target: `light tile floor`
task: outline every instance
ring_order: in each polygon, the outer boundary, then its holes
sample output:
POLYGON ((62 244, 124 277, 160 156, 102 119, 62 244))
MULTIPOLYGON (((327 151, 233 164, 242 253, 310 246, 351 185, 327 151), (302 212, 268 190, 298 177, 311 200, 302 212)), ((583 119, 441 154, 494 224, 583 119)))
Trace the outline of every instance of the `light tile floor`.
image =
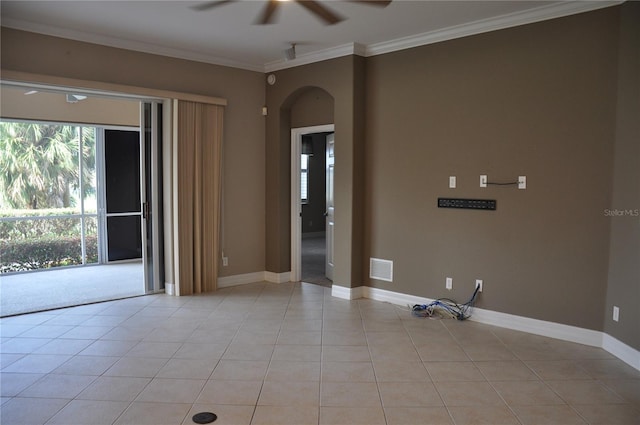
POLYGON ((347 301, 330 297, 330 289, 308 284, 281 284, 257 283, 218 291, 212 294, 184 297, 153 295, 1 319, 1 423, 6 425, 191 424, 194 413, 210 411, 219 415, 215 425, 303 424, 388 424, 640 424, 640 373, 601 349, 561 341, 465 321, 420 319, 394 305, 368 300, 347 301))

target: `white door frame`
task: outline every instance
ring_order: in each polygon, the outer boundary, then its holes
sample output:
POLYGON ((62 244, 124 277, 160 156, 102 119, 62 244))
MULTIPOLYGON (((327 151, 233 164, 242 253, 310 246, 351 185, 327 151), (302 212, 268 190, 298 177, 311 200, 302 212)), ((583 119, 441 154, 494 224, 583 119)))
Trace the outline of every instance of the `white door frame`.
POLYGON ((334 124, 295 128, 291 128, 291 229, 291 272, 290 281, 297 282, 301 280, 301 259, 302 219, 301 215, 302 211, 300 199, 301 199, 301 194, 300 190, 301 180, 300 174, 301 170, 301 165, 300 161, 302 137, 303 135, 328 132, 334 132, 335 128, 334 124))

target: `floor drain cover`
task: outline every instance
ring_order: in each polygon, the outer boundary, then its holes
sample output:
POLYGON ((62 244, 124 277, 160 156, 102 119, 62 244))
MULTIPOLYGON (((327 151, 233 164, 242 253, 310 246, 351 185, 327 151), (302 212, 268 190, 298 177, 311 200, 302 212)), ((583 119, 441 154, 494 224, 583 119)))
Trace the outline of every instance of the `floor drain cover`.
POLYGON ((217 417, 218 416, 213 413, 209 412, 202 412, 195 414, 192 418, 193 422, 197 423, 198 424, 206 424, 214 422, 217 418, 217 417))

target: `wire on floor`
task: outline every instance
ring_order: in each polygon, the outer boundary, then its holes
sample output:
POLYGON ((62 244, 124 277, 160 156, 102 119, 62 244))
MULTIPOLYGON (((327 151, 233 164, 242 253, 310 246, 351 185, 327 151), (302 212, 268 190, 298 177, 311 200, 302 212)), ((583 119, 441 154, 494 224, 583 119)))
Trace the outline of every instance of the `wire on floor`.
POLYGON ((458 320, 465 320, 471 317, 471 309, 473 306, 479 290, 479 286, 477 286, 469 300, 463 304, 459 304, 454 300, 447 298, 442 298, 435 300, 428 304, 420 305, 417 304, 412 307, 412 314, 417 317, 432 317, 436 316, 444 318, 454 318, 458 320))

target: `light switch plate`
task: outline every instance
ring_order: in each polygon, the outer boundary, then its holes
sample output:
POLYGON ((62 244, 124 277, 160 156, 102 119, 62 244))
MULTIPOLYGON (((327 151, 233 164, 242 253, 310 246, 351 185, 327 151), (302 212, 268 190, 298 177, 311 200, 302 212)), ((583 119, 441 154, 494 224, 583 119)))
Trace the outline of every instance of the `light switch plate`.
POLYGON ((518 179, 518 189, 526 189, 526 176, 519 176, 518 179))

